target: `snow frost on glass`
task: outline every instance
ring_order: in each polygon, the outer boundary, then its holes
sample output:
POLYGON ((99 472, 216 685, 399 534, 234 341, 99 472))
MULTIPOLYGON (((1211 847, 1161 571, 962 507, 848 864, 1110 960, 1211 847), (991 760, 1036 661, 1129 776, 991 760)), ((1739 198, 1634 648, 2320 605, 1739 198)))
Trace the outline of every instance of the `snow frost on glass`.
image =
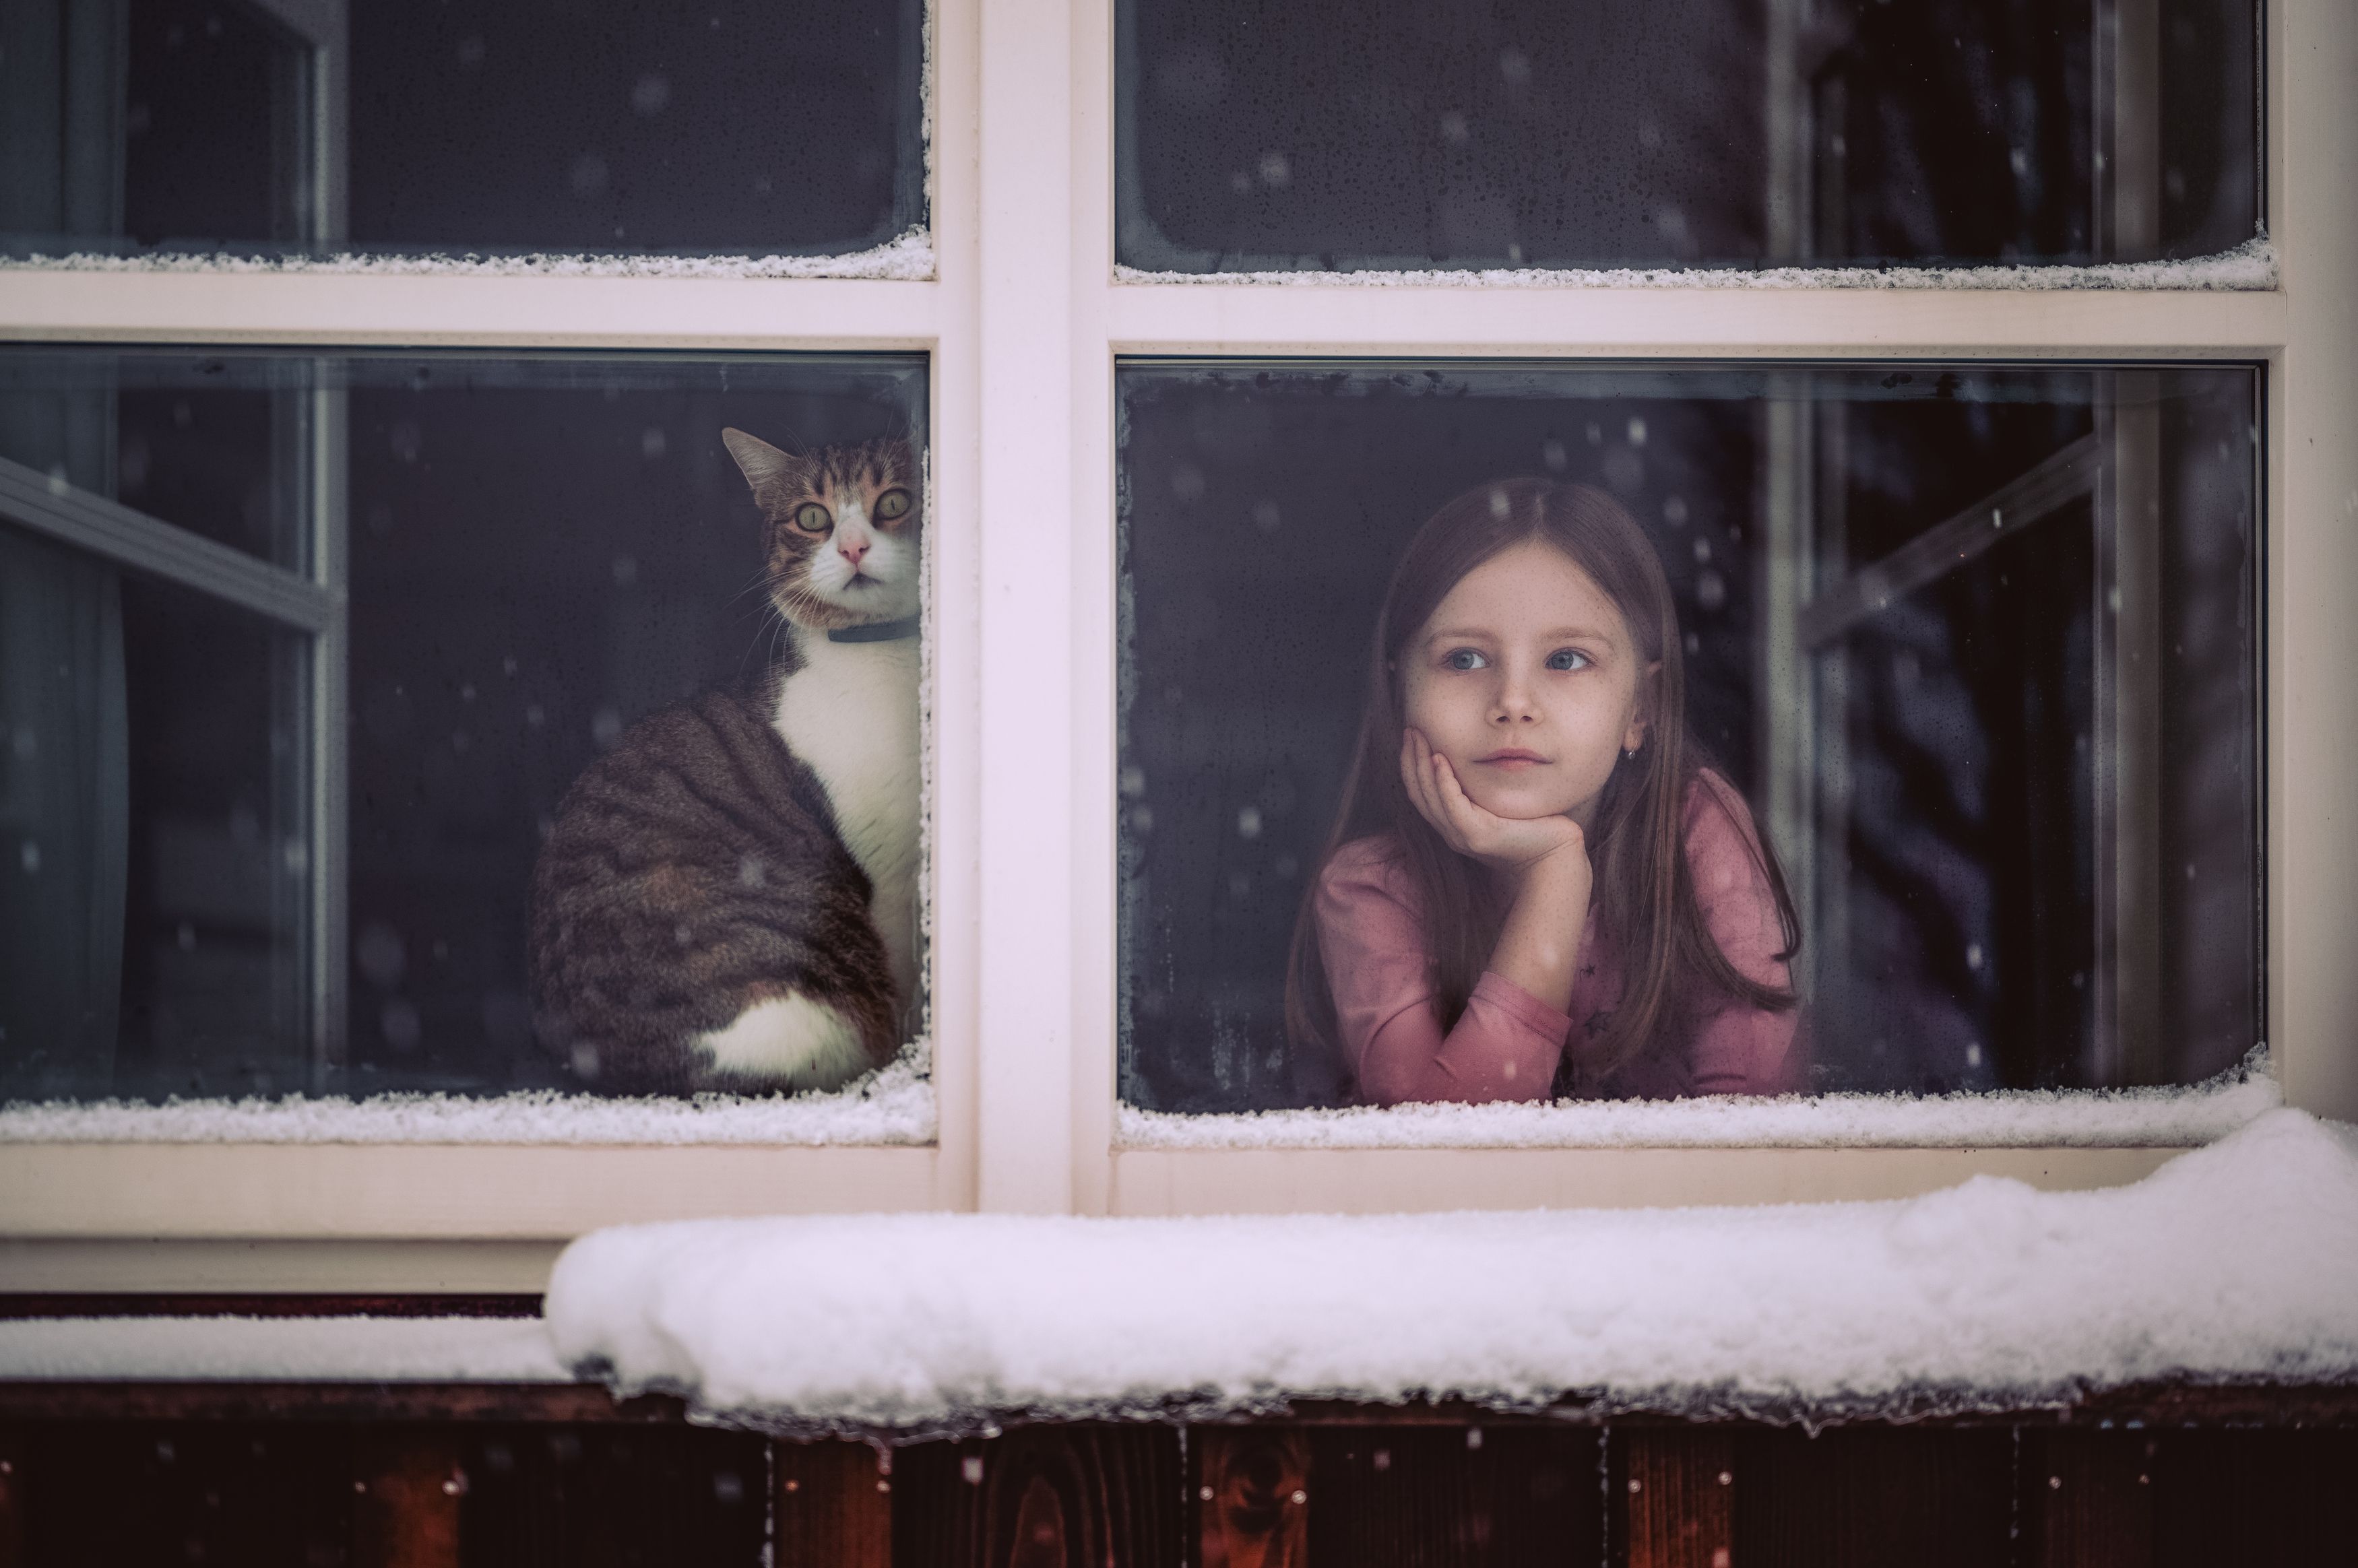
POLYGON ((389 0, 9 0, 0 71, 7 129, 0 138, 0 251, 16 254, 220 253, 252 254, 515 253, 818 254, 862 251, 925 224, 921 0, 819 0, 784 5, 719 0, 684 8, 595 2, 556 9, 461 0, 423 6, 389 0))
POLYGON ((2258 221, 2255 0, 1514 0, 1441 6, 1414 0, 1127 0, 1120 6, 1119 260, 1149 272, 2134 261, 2219 254, 2252 238, 2258 221))
POLYGON ((2256 374, 2250 367, 1692 367, 1135 362, 1121 370, 1120 1087, 1131 1106, 1191 1112, 1331 1104, 1355 1098, 1329 1054, 1290 1041, 1285 1007, 1289 945, 1327 849, 1363 709, 1376 615, 1405 542, 1445 502, 1487 481, 1522 477, 1591 485, 1634 516, 1668 579, 1684 663, 1688 727, 1779 858, 1801 927, 1790 977, 1801 1000, 1797 1087, 1821 1091, 1942 1091, 2194 1084, 2236 1064, 2260 1039, 2256 374))
MULTIPOLYGON (((584 772, 629 750, 639 720, 712 692, 773 695, 790 634, 770 592, 788 563, 749 481, 742 431, 791 454, 875 441, 913 464, 923 455, 924 363, 896 356, 542 358, 26 349, 0 351, 0 1098, 665 1087, 621 1072, 536 960, 535 868, 584 772)), ((767 738, 770 696, 748 696, 738 741, 771 761, 755 797, 793 796, 814 878, 851 885, 855 855, 828 837, 827 778, 767 738)), ((862 709, 824 709, 809 724, 917 734, 914 613, 843 648, 859 671, 883 674, 862 709)), ((692 896, 661 923, 661 953, 607 972, 676 1003, 717 978, 692 896)), ((790 897, 785 873, 755 839, 728 864, 733 894, 790 897)), ((659 846, 613 838, 614 874, 647 877, 647 901, 669 896, 659 846)), ((857 912, 836 909, 838 958, 878 948, 857 912)), ((842 1080, 856 1068, 857 1041, 790 1086, 842 1080)), ((914 611, 917 511, 898 527, 914 611)), ((667 790, 665 753, 639 752, 653 789, 667 790)), ((671 1087, 765 1087, 759 1072, 671 1087)), ((891 1056, 880 1012, 867 1055, 891 1056)), ((903 802, 914 854, 913 770, 903 802)))

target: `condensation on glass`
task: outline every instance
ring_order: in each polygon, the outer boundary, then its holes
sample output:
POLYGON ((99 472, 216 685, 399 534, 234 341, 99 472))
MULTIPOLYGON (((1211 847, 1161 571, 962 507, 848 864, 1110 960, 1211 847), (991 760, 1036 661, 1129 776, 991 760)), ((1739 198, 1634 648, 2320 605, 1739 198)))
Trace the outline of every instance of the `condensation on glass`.
POLYGON ((925 224, 922 0, 818 0, 789 6, 726 0, 677 8, 602 1, 555 9, 467 0, 422 6, 395 0, 9 0, 0 42, 0 247, 21 255, 96 252, 829 254, 860 250, 925 224))
POLYGON ((793 447, 924 432, 924 362, 901 356, 506 358, 13 349, 0 351, 0 1098, 420 1089, 485 1092, 569 1083, 535 1035, 525 976, 527 881, 566 787, 636 719, 709 687, 741 687, 765 667, 778 632, 764 597, 761 514, 719 437, 731 425, 793 447))
POLYGON ((1496 267, 1914 264, 2142 260, 2215 254, 2252 238, 2259 221, 2255 0, 1499 0, 1470 5, 1387 0, 1121 0, 1119 15, 1119 260, 1140 268, 1186 272, 1496 267))
POLYGON ((1283 1015, 1287 946, 1328 838, 1358 722, 1370 632, 1396 557, 1440 503, 1489 479, 1551 475, 1605 488, 1639 520, 1660 556, 1683 631, 1690 727, 1768 830, 1799 908, 1803 939, 1795 966, 1814 1089, 1928 1091, 2194 1083, 2240 1061, 2260 1035, 2259 621, 2255 514, 2259 377, 2250 366, 2083 368, 1944 366, 1679 368, 1135 362, 1121 369, 1120 1093, 1132 1105, 1203 1112, 1331 1102, 1333 1072, 1289 1047, 1283 1015))

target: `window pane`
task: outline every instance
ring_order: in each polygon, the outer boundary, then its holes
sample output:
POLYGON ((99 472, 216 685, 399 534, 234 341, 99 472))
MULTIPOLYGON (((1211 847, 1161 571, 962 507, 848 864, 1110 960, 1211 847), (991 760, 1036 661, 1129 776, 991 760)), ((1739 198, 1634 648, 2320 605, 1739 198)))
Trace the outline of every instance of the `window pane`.
MULTIPOLYGON (((1818 1089, 1942 1090, 2194 1082, 2236 1062, 2259 1039, 2255 375, 2246 366, 2106 370, 1947 366, 1713 368, 1140 362, 1123 368, 1122 1094, 1131 1104, 1192 1111, 1446 1094, 1366 1076, 1413 1043, 1376 1027, 1404 1012, 1463 1073, 1522 1040, 1545 1059, 1503 1098, 1818 1089), (1630 676, 1635 730, 1563 742, 1601 772, 1534 816, 1589 810, 1595 883, 1568 999, 1449 997, 1436 975, 1500 973, 1513 883, 1469 873, 1463 913, 1425 919, 1448 886, 1398 868, 1401 706, 1366 756, 1358 815, 1339 816, 1372 692, 1412 703, 1399 649, 1371 671, 1371 642, 1397 567, 1404 607, 1474 580, 1470 566, 1400 568, 1411 538, 1455 497, 1498 495, 1503 530, 1573 489, 1621 517, 1666 586, 1682 697, 1630 676), (1687 870, 1698 919, 1741 972, 1790 980, 1801 1008, 1733 1007, 1725 984, 1672 967, 1656 1022, 1617 1072, 1593 1059, 1652 947, 1629 935, 1639 847, 1687 870), (1680 786, 1676 854, 1630 822, 1681 706, 1688 749, 1746 807, 1701 819, 1695 785, 1680 786), (1725 823, 1741 816, 1767 839, 1789 891, 1801 946, 1780 972, 1774 891, 1725 823), (1301 929, 1320 968, 1294 973, 1299 1018, 1287 1025, 1289 953, 1301 929), (1440 1023, 1476 1025, 1444 1047, 1440 1023)), ((1467 679, 1509 665, 1508 650, 1472 643, 1467 679)), ((1566 669, 1609 666, 1613 654, 1573 642, 1566 669)), ((1436 538, 1492 538, 1462 513, 1436 538)), ((1476 710, 1473 733, 1511 724, 1476 710)))
POLYGON ((305 641, 189 589, 114 568, 0 524, 0 708, 5 733, 6 893, 0 900, 6 984, 0 987, 0 1085, 7 1095, 239 1095, 308 1087, 310 1065, 302 961, 308 901, 308 838, 299 733, 307 677, 305 641))
POLYGON ((310 556, 305 485, 312 470, 315 427, 305 362, 183 355, 147 357, 126 378, 114 356, 0 356, 0 458, 106 494, 155 518, 276 565, 304 570, 310 556))
POLYGON ((1478 5, 1126 0, 1120 9, 1120 260, 1145 269, 1186 271, 2135 260, 2215 254, 2255 233, 2256 8, 2251 0, 1622 0, 1579 5, 1492 0, 1478 5))
POLYGON ((784 6, 720 0, 687 11, 606 3, 557 15, 472 0, 425 9, 389 0, 135 0, 114 7, 57 0, 11 4, 1 64, 12 116, 0 197, 0 233, 17 254, 81 251, 836 253, 863 249, 924 223, 921 0, 822 0, 784 6))
MULTIPOLYGON (((22 517, 0 571, 8 616, 9 856, 38 855, 43 873, 11 884, 9 916, 94 932, 75 999, 92 1044, 59 1075, 63 1010, 7 1020, 0 1059, 25 1093, 150 1093, 261 1089, 756 1088, 839 1083, 892 1052, 923 1022, 916 929, 917 590, 925 373, 912 356, 540 358, 6 351, 0 448, 68 492, 155 503, 143 526, 168 542, 242 482, 291 496, 297 552, 344 613, 278 629, 218 600, 235 572, 166 554, 117 567, 54 523, 22 517), (774 481, 815 484, 833 514, 815 530, 777 495, 757 503, 747 469, 768 452, 774 481), (749 1040, 698 1044, 762 1000, 801 1012, 749 1040), (200 426, 243 456, 210 471, 200 426), (327 785, 324 824, 298 810, 316 777, 327 785), (216 924, 269 959, 216 952, 216 924), (306 933, 342 931, 322 968, 306 933), (317 662, 331 674, 317 708, 306 695, 317 662), (731 427, 771 443, 732 455, 731 427), (151 453, 136 491, 123 453, 151 453)), ((7 944, 0 995, 34 996, 33 946, 7 944)))

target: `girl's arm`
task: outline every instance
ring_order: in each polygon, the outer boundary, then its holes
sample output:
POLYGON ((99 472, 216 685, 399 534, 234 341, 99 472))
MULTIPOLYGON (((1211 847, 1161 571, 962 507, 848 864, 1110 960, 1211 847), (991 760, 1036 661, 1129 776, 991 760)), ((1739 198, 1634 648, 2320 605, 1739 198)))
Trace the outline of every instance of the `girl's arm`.
POLYGON ((1447 762, 1412 728, 1403 736, 1402 779, 1414 806, 1448 845, 1501 880, 1510 904, 1487 967, 1454 1026, 1444 1035, 1434 1014, 1429 974, 1429 941, 1420 914, 1406 907, 1404 878, 1350 878, 1340 858, 1322 880, 1319 910, 1321 941, 1344 1047, 1362 1093, 1379 1103, 1544 1098, 1571 1027, 1566 1013, 1592 884, 1582 829, 1566 816, 1523 820, 1497 817, 1467 799, 1447 762))
MULTIPOLYGON (((1757 856, 1750 813, 1731 785, 1708 773, 1696 784, 1689 803, 1686 848, 1696 899, 1711 935, 1733 967, 1758 984, 1790 989, 1790 967, 1779 957, 1785 939, 1778 904, 1757 856)), ((1806 1065, 1799 1008, 1762 1009, 1739 1000, 1725 1002, 1703 1015, 1690 1051, 1693 1090, 1700 1094, 1775 1095, 1801 1090, 1806 1065)))
POLYGON ((1455 1025, 1444 1033, 1435 1017, 1424 922, 1402 869, 1375 840, 1361 840, 1340 850, 1321 875, 1314 905, 1318 940, 1335 1008, 1339 1050, 1361 1096, 1375 1103, 1534 1099, 1547 1097, 1571 1024, 1568 1017, 1494 972, 1481 976, 1455 1025))
POLYGON ((1466 796, 1448 762, 1412 727, 1403 733, 1402 782, 1418 811, 1452 849, 1501 880, 1509 892, 1509 907, 1487 969, 1507 979, 1560 1013, 1570 1005, 1575 960, 1587 917, 1593 880, 1583 831, 1569 816, 1554 816, 1531 819, 1503 818, 1480 808, 1466 796))

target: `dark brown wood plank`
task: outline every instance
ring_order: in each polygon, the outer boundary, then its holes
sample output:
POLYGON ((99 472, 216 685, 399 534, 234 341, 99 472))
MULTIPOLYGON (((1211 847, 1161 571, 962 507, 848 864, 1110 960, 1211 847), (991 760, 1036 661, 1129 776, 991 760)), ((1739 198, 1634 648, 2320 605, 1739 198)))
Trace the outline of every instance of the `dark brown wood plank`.
POLYGON ((610 1423, 584 1425, 453 1423, 436 1429, 458 1439, 462 1481, 460 1523, 462 1557, 468 1563, 503 1568, 620 1568, 694 1563, 699 1568, 754 1568, 763 1562, 771 1515, 771 1459, 767 1441, 754 1434, 703 1427, 610 1423))
POLYGON ((386 1383, 0 1380, 0 1421, 23 1423, 66 1421, 257 1421, 414 1422, 684 1422, 686 1403, 672 1395, 647 1395, 619 1401, 600 1384, 386 1383))
POLYGON ((2022 1561, 2027 1568, 2151 1568, 2155 1552, 2152 1467, 2157 1450, 2154 1439, 2144 1432, 2032 1429, 2022 1432, 2017 1473, 2022 1561))
POLYGON ((1794 1430, 1747 1430, 1736 1435, 1734 1563, 1746 1568, 1876 1568, 1904 1563, 1913 1568, 2006 1568, 2012 1557, 2014 1434, 2003 1430, 1885 1428, 1831 1432, 1813 1437, 1794 1430))
POLYGON ((1308 1556, 1310 1444, 1301 1428, 1212 1426, 1193 1429, 1188 1446, 1197 1501, 1197 1568, 1304 1568, 1308 1556))
POLYGON ((2155 1446, 2151 1474, 2155 1489, 2154 1562, 2158 1568, 2206 1568, 2212 1563, 2234 1563, 2240 1568, 2358 1563, 2358 1431, 2148 1431, 2155 1446))
POLYGON ((987 1442, 921 1444, 895 1452, 893 1470, 892 1560, 900 1568, 1177 1568, 1185 1556, 1193 1509, 1184 1508, 1180 1432, 1170 1425, 1079 1425, 1024 1428, 987 1442))
POLYGON ((444 1429, 396 1427, 366 1430, 356 1435, 353 1456, 355 1498, 352 1519, 352 1563, 354 1568, 457 1568, 460 1559, 460 1498, 465 1487, 456 1435, 444 1429))
POLYGON ((1609 1439, 1610 1464, 1606 1503, 1609 1520, 1617 1514, 1613 1531, 1617 1558, 1631 1568, 1732 1568, 1736 1481, 1735 1436, 1725 1428, 1613 1428, 1609 1439))
POLYGON ((19 1429, 0 1426, 0 1568, 27 1568, 23 1514, 23 1455, 26 1434, 19 1429))
POLYGON ((350 1431, 307 1432, 277 1426, 229 1424, 62 1423, 18 1430, 11 1476, 19 1499, 23 1562, 47 1568, 199 1562, 264 1565, 344 1562, 352 1509, 350 1431))
POLYGON ((1309 1561, 1321 1568, 1440 1568, 1543 1563, 1590 1568, 1603 1554, 1602 1432, 1596 1428, 1394 1426, 1310 1429, 1309 1561))
POLYGON ((773 1476, 773 1535, 776 1568, 891 1568, 892 1561, 892 1480, 890 1454, 857 1442, 774 1443, 770 1450, 773 1476))

